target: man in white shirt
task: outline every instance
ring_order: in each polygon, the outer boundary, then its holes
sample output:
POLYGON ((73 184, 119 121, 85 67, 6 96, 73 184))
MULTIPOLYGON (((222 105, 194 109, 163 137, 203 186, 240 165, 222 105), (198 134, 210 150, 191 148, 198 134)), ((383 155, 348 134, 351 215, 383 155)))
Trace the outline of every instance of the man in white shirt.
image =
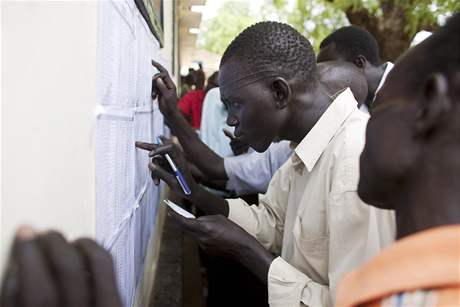
POLYGON ((225 128, 231 128, 226 124, 227 112, 224 105, 220 99, 220 92, 218 87, 216 87, 211 89, 206 93, 203 104, 200 131, 200 138, 210 149, 222 157, 229 157, 234 155, 230 146, 230 140, 223 134, 222 130, 225 128))
MULTIPOLYGON (((295 147, 295 154, 276 173, 259 205, 250 205, 241 200, 224 200, 209 193, 194 182, 182 153, 174 144, 150 145, 154 159, 149 165, 153 178, 163 179, 172 190, 187 198, 208 215, 195 219, 186 219, 174 212, 170 213, 182 226, 185 231, 194 236, 205 250, 232 258, 242 263, 268 286, 270 306, 330 306, 334 303, 336 285, 342 274, 364 263, 394 239, 394 217, 392 212, 373 208, 363 203, 356 194, 359 172, 359 157, 364 144, 364 134, 368 117, 357 109, 357 103, 350 90, 332 91, 328 84, 319 82, 314 52, 309 42, 289 25, 273 22, 262 22, 249 27, 237 36, 227 49, 221 61, 219 81, 222 101, 226 104, 229 112, 227 123, 235 128, 235 136, 240 137, 259 153, 265 151, 275 139, 290 140, 295 147), (162 156, 168 153, 182 171, 192 190, 191 195, 184 195, 174 175, 165 166, 162 156)), ((155 63, 161 73, 155 77, 160 92, 159 105, 165 112, 175 101, 175 86, 163 68, 155 63)))
MULTIPOLYGON (((225 171, 228 177, 226 188, 231 191, 235 191, 237 195, 243 195, 253 193, 266 193, 269 182, 275 173, 288 159, 294 152, 288 141, 273 142, 266 151, 262 153, 254 152, 224 159, 225 171)), ((362 104, 366 98, 367 94, 367 83, 364 77, 355 66, 346 62, 341 62, 333 61, 331 62, 322 62, 317 65, 318 75, 321 81, 329 86, 334 91, 339 91, 349 86, 356 100, 362 104)))
MULTIPOLYGON (((227 140, 219 127, 223 125, 222 121, 223 111, 227 115, 224 104, 220 101, 220 91, 216 89, 211 89, 206 96, 203 110, 201 130, 201 139, 208 146, 203 146, 187 122, 180 114, 170 116, 168 111, 163 112, 173 132, 177 136, 189 159, 197 167, 193 169, 194 175, 204 183, 219 189, 225 189, 239 196, 256 193, 265 193, 274 174, 288 159, 292 155, 293 151, 288 141, 273 142, 267 150, 261 153, 253 151, 242 155, 226 157, 214 145, 213 139, 221 137, 220 142, 227 140), (212 123, 208 123, 205 119, 210 117, 205 115, 208 104, 220 110, 219 117, 212 119, 212 123), (217 121, 221 123, 216 125, 217 121)), ((354 65, 341 61, 320 62, 317 67, 319 79, 333 91, 338 91, 345 88, 350 87, 356 100, 362 105, 367 95, 367 83, 361 72, 354 65)))
POLYGON ((376 40, 366 29, 353 25, 340 28, 327 36, 320 44, 320 50, 317 56, 317 62, 332 61, 343 60, 352 63, 361 70, 365 76, 368 83, 368 94, 364 104, 359 105, 360 110, 368 114, 377 93, 383 85, 386 77, 395 64, 390 62, 382 63, 379 54, 379 47, 376 40))

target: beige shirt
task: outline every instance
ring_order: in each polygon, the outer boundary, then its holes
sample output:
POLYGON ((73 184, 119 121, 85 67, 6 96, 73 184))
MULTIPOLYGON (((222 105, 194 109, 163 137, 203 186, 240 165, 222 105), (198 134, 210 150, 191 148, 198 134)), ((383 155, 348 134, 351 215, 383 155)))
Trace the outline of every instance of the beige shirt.
POLYGON ((281 255, 272 262, 268 275, 269 302, 271 306, 333 306, 336 286, 343 273, 350 271, 364 263, 393 241, 395 236, 395 224, 393 211, 379 210, 362 203, 357 194, 357 187, 359 176, 359 157, 364 145, 364 137, 368 116, 359 111, 355 100, 350 89, 345 89, 332 103, 312 129, 295 149, 295 153, 275 174, 270 183, 267 193, 261 198, 259 206, 251 206, 240 199, 228 200, 230 207, 229 218, 258 239, 265 247, 276 255, 281 255))

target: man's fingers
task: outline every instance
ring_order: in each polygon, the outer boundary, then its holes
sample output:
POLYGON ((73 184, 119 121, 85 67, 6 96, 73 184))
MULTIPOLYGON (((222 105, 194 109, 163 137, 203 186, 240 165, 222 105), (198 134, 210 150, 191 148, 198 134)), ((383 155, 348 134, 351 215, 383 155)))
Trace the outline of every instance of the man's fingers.
POLYGON ((119 294, 117 288, 115 276, 113 268, 112 258, 108 252, 98 245, 93 240, 87 239, 80 239, 72 243, 80 252, 83 257, 91 281, 90 286, 93 291, 92 296, 93 301, 91 306, 100 307, 120 307, 122 306, 119 294))
POLYGON ((0 295, 0 306, 5 307, 14 307, 19 305, 18 300, 18 292, 19 282, 17 274, 17 265, 10 265, 6 270, 4 278, 2 283, 2 287, 0 295))
POLYGON ((149 157, 153 157, 159 155, 170 154, 174 152, 174 145, 172 144, 168 144, 166 145, 162 145, 149 153, 149 157))
POLYGON ((163 144, 167 145, 165 144, 171 144, 174 142, 170 141, 172 140, 166 137, 167 136, 160 135, 159 137, 163 143, 163 144))
POLYGON ((170 89, 174 89, 175 87, 175 85, 169 74, 167 76, 162 79, 169 90, 170 89))
POLYGON ((60 302, 61 306, 78 307, 90 306, 90 293, 86 278, 86 274, 83 260, 75 247, 69 244, 60 233, 52 231, 39 236, 37 240, 42 250, 48 261, 52 274, 56 280, 56 285, 60 294, 60 302))
POLYGON ((165 82, 162 78, 158 78, 157 81, 157 86, 159 89, 161 93, 166 93, 169 89, 165 83, 165 82))
POLYGON ((176 179, 174 175, 173 175, 157 164, 152 162, 150 162, 148 166, 152 173, 152 178, 158 178, 164 181, 168 186, 172 187, 176 187, 178 184, 176 179))
POLYGON ((5 269, 5 274, 3 278, 1 291, 0 294, 0 306, 5 307, 14 307, 19 305, 18 298, 19 288, 18 265, 15 256, 15 251, 17 248, 18 241, 17 237, 14 241, 10 254, 8 262, 5 269))
POLYGON ((195 237, 200 233, 200 229, 199 231, 200 225, 198 221, 198 220, 191 218, 186 218, 181 215, 173 210, 173 209, 169 208, 168 214, 178 223, 185 232, 195 237))
POLYGON ((167 71, 161 64, 157 62, 152 59, 151 62, 152 65, 160 72, 166 72, 167 74, 167 71))
POLYGON ((18 232, 18 242, 14 251, 18 266, 19 289, 18 300, 19 306, 29 307, 47 307, 60 306, 58 299, 58 293, 52 275, 48 268, 46 259, 31 229, 21 228, 18 232))
POLYGON ((153 60, 152 61, 152 65, 156 68, 157 68, 159 72, 163 74, 164 76, 161 77, 166 85, 169 89, 172 89, 176 86, 170 77, 169 73, 166 68, 165 68, 160 64, 157 62, 153 60))
POLYGON ((142 142, 136 141, 135 144, 136 147, 144 150, 151 151, 156 149, 159 145, 154 144, 145 142, 142 142))
POLYGON ((226 136, 232 140, 236 139, 236 138, 233 134, 232 132, 225 128, 224 127, 223 132, 226 136))
POLYGON ((167 74, 168 73, 162 72, 155 74, 152 79, 156 81, 156 80, 160 78, 164 78, 167 74))

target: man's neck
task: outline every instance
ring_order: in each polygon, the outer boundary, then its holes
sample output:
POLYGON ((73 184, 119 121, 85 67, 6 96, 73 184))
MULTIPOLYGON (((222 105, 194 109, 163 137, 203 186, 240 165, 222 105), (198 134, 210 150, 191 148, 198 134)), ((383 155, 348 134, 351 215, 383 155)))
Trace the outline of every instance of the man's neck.
POLYGON ((313 91, 304 91, 297 95, 296 100, 292 103, 289 117, 287 121, 286 126, 282 129, 285 133, 280 138, 292 141, 296 143, 300 143, 313 127, 330 105, 332 101, 332 96, 336 93, 331 93, 327 87, 320 83, 319 82, 317 88, 313 91))
POLYGON ((398 239, 426 229, 451 224, 460 224, 460 168, 457 162, 456 167, 451 164, 448 159, 442 166, 432 163, 425 165, 408 179, 402 191, 400 191, 400 197, 395 202, 396 216, 398 233, 397 235, 398 239))
POLYGON ((388 63, 383 63, 382 65, 373 67, 366 73, 366 77, 368 85, 368 94, 366 98, 365 104, 369 107, 374 99, 377 89, 380 83, 385 71, 387 64, 388 63))

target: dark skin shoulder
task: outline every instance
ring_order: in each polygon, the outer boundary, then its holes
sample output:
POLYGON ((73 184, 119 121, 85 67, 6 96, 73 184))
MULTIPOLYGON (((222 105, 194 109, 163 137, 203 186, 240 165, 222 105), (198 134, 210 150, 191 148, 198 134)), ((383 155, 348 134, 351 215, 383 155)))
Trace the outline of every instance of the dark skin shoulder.
POLYGON ((345 61, 349 62, 353 64, 364 73, 365 77, 367 81, 368 91, 367 96, 365 100, 365 103, 369 108, 375 96, 376 91, 386 68, 386 64, 378 65, 373 65, 367 60, 365 56, 361 55, 357 56, 355 59, 349 60, 342 54, 337 49, 335 43, 330 43, 319 51, 317 58, 317 62, 320 63, 328 61, 345 61))
POLYGON ((345 88, 349 87, 358 103, 358 108, 366 101, 368 90, 367 81, 362 71, 352 64, 344 61, 325 61, 317 64, 317 67, 320 81, 328 85, 331 89, 331 91, 337 92, 345 88))

